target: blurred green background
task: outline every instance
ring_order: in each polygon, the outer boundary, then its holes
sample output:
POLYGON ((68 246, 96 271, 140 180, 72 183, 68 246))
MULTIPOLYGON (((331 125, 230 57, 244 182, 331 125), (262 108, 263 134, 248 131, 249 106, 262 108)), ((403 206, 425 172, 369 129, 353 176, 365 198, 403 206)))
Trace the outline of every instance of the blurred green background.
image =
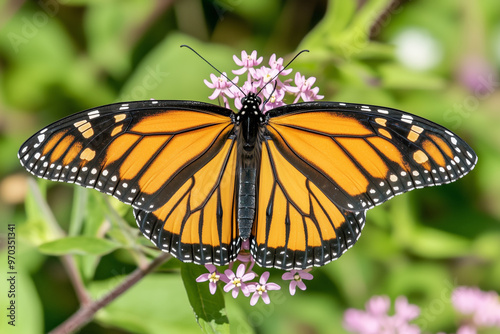
MULTIPOLYGON (((425 332, 456 331, 459 320, 449 300, 452 289, 460 284, 478 286, 484 290, 500 290, 500 78, 500 3, 496 0, 461 1, 317 0, 310 1, 248 0, 118 1, 64 0, 0 1, 0 242, 1 294, 0 333, 44 333, 54 328, 78 309, 78 298, 67 270, 71 262, 85 290, 94 298, 102 296, 156 252, 135 227, 130 208, 104 195, 74 186, 34 179, 21 168, 15 153, 25 139, 49 123, 80 110, 119 101, 149 99, 185 99, 209 102, 210 91, 202 81, 213 71, 190 51, 178 47, 189 43, 222 71, 237 69, 231 55, 256 49, 266 59, 274 53, 287 59, 302 48, 310 49, 291 66, 307 76, 314 76, 326 100, 382 105, 407 111, 435 121, 460 135, 473 147, 480 158, 475 170, 459 181, 449 185, 410 192, 368 212, 366 228, 358 243, 338 261, 312 271, 316 279, 307 283, 308 289, 291 297, 286 286, 271 295, 272 304, 250 307, 248 298, 225 298, 232 333, 343 333, 342 314, 349 307, 361 308, 372 295, 406 296, 423 311, 416 322, 425 332), (15 329, 5 323, 7 223, 15 223, 17 236, 18 323, 15 329), (106 238, 92 251, 75 250, 64 258, 46 244, 67 235, 106 238)), ((95 320, 80 333, 199 333, 179 272, 179 262, 171 260, 96 315, 95 320)), ((272 270, 272 277, 278 278, 282 272, 272 270)))

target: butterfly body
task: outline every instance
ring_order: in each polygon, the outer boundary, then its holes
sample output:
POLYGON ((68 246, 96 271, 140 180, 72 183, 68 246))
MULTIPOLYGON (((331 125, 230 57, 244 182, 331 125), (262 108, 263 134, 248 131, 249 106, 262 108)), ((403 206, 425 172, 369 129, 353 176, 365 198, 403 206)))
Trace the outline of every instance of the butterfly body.
POLYGON ((139 101, 107 105, 80 112, 52 124, 35 134, 22 145, 18 155, 23 166, 35 176, 89 187, 114 196, 134 208, 134 215, 140 229, 155 245, 185 262, 225 264, 235 259, 244 240, 249 240, 251 254, 260 266, 286 269, 298 269, 323 265, 339 257, 357 241, 364 225, 367 210, 409 190, 455 181, 472 170, 477 160, 475 153, 462 139, 443 127, 417 116, 399 110, 374 106, 333 102, 311 102, 288 105, 262 113, 260 99, 250 93, 242 102, 243 107, 237 114, 226 108, 194 101, 139 101))
POLYGON ((236 209, 239 234, 242 239, 246 240, 250 237, 253 224, 255 220, 256 208, 257 186, 258 169, 260 163, 262 138, 265 130, 264 123, 265 117, 260 109, 261 101, 258 97, 251 93, 243 99, 241 109, 232 119, 235 124, 234 131, 238 141, 237 152, 237 190, 236 209))

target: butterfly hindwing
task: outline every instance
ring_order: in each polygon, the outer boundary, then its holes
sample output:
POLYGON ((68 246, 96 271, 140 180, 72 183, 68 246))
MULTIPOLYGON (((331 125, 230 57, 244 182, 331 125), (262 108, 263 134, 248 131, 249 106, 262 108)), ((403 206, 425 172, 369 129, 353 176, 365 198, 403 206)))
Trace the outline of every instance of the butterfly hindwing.
POLYGON ((251 242, 251 251, 254 258, 261 267, 274 267, 284 269, 302 269, 313 266, 321 266, 337 258, 355 243, 364 224, 365 211, 353 212, 340 208, 324 195, 322 191, 281 154, 274 141, 269 139, 264 141, 261 160, 257 217, 254 226, 251 242))
POLYGON ((223 146, 232 129, 230 110, 199 102, 181 101, 160 101, 152 100, 113 104, 87 110, 70 116, 50 125, 33 136, 22 145, 18 155, 23 166, 34 175, 52 180, 79 184, 114 196, 120 200, 137 208, 153 210, 164 204, 182 184, 198 170, 212 159, 223 146))
POLYGON ((236 258, 241 245, 234 213, 236 156, 236 139, 227 140, 217 155, 183 184, 165 205, 152 212, 137 209, 133 210, 139 227, 146 237, 150 239, 159 248, 170 253, 184 262, 193 262, 198 264, 213 263, 217 265, 224 265, 236 258))

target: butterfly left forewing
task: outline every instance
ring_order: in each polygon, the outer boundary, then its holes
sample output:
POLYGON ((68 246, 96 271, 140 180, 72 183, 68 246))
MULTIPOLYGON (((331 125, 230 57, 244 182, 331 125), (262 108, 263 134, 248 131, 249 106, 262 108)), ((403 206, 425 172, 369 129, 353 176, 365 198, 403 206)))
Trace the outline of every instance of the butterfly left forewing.
POLYGON ((236 140, 232 138, 227 141, 217 155, 185 182, 163 206, 151 212, 135 208, 134 213, 137 223, 143 234, 153 242, 159 248, 170 253, 184 262, 193 262, 199 264, 213 263, 217 265, 224 265, 235 259, 241 246, 237 228, 234 217, 234 208, 236 157, 236 140))

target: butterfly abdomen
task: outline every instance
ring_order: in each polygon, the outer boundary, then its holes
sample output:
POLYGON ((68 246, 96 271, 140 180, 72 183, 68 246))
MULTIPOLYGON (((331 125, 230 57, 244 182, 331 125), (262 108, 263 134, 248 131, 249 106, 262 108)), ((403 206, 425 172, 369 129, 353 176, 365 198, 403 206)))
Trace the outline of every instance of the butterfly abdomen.
POLYGON ((256 168, 248 167, 241 167, 239 171, 238 200, 238 213, 237 211, 240 237, 245 240, 249 238, 251 233, 253 223, 255 218, 256 206, 256 168))

